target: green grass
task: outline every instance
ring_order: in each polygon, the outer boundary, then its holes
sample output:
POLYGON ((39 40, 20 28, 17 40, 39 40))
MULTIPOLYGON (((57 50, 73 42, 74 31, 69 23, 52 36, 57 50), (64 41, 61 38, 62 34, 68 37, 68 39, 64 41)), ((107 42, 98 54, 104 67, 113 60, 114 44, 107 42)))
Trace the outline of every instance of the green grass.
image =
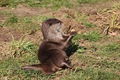
POLYGON ((119 55, 120 51, 120 44, 116 42, 112 42, 101 46, 100 49, 101 49, 100 53, 103 54, 110 55, 108 54, 115 55, 119 55))
POLYGON ((80 4, 83 3, 95 3, 99 1, 100 0, 77 0, 80 4))
POLYGON ((18 21, 18 17, 14 15, 10 17, 8 21, 11 23, 17 23, 18 21))
POLYGON ((27 54, 23 54, 21 57, 17 57, 6 59, 4 59, 4 60, 0 62, 1 66, 0 64, 0 71, 1 75, 0 73, 0 79, 3 80, 6 78, 9 79, 13 80, 20 79, 20 80, 22 79, 25 80, 23 79, 28 80, 34 80, 39 79, 46 80, 51 76, 47 76, 41 75, 41 72, 39 71, 26 71, 21 69, 21 66, 23 66, 27 64, 27 65, 31 64, 38 63, 37 59, 37 55, 36 57, 35 52, 34 54, 32 53, 25 53, 27 54))
POLYGON ((87 40, 90 42, 96 42, 100 40, 101 38, 100 34, 98 33, 100 32, 93 31, 91 32, 81 34, 77 34, 73 39, 73 42, 77 43, 80 39, 87 40))
POLYGON ((83 25, 85 25, 86 28, 96 27, 96 25, 90 22, 84 22, 83 25))
POLYGON ((85 80, 118 80, 120 79, 119 75, 114 72, 118 71, 119 67, 119 63, 108 62, 108 60, 106 63, 106 60, 95 59, 96 58, 89 57, 89 55, 86 55, 86 58, 85 55, 79 54, 81 55, 77 55, 79 56, 77 57, 82 56, 78 59, 80 59, 80 63, 82 62, 83 64, 87 64, 88 66, 87 68, 81 67, 83 66, 78 67, 74 70, 72 71, 70 70, 66 72, 65 70, 57 73, 56 74, 48 75, 42 75, 40 71, 29 71, 21 70, 21 66, 25 65, 26 64, 31 64, 38 63, 38 62, 35 55, 30 53, 28 54, 24 54, 20 57, 13 58, 7 59, 3 61, 0 62, 1 66, 0 64, 0 74, 1 72, 0 76, 2 80, 4 80, 4 78, 15 80, 17 79, 34 80, 38 80, 36 79, 45 80, 53 79, 60 75, 59 80, 74 80, 72 79, 76 80, 80 79, 85 80))
POLYGON ((44 8, 42 7, 47 8, 49 8, 58 9, 62 7, 68 7, 68 8, 72 7, 72 2, 68 0, 64 1, 65 0, 55 0, 57 1, 51 0, 6 0, 8 1, 4 0, 1 0, 0 2, 0 6, 6 6, 11 7, 15 7, 19 4, 26 4, 32 7, 39 7, 44 8))
POLYGON ((110 73, 106 74, 108 73, 100 70, 98 70, 94 68, 82 69, 78 68, 76 71, 72 72, 69 73, 69 74, 59 80, 119 80, 118 76, 119 78, 119 75, 116 75, 112 73, 110 73))
MULTIPOLYGON (((104 2, 102 3, 107 2, 107 0, 78 0, 76 1, 80 4, 87 4, 85 3, 94 4, 100 2, 104 2)), ((109 1, 113 1, 111 0, 110 0, 109 1)), ((118 0, 116 0, 116 1, 117 1, 118 0)))
POLYGON ((19 56, 23 54, 24 53, 35 53, 37 50, 38 49, 36 45, 35 46, 32 42, 28 41, 24 40, 26 39, 20 38, 20 40, 16 41, 15 39, 14 41, 14 37, 10 44, 10 49, 11 53, 13 50, 14 52, 13 56, 19 56))
MULTIPOLYGON (((77 56, 79 62, 80 61, 80 63, 81 65, 78 67, 79 69, 78 69, 78 72, 73 73, 68 77, 68 75, 66 77, 65 76, 63 80, 65 80, 66 78, 70 80, 74 79, 75 80, 81 79, 81 80, 119 80, 120 78, 119 72, 120 72, 120 62, 119 62, 119 57, 120 57, 120 44, 118 42, 109 42, 108 39, 113 39, 113 37, 106 38, 106 41, 105 41, 106 43, 103 44, 98 44, 96 42, 94 42, 94 36, 93 39, 92 39, 93 41, 92 42, 91 41, 89 43, 88 46, 84 46, 83 48, 79 47, 76 53, 76 56, 77 56), (74 77, 71 77, 72 75, 74 75, 74 77), (87 47, 86 49, 84 47, 87 47), (108 42, 106 42, 107 40, 108 42), (80 72, 79 72, 80 69, 80 72), (89 52, 89 51, 91 51, 89 52), (78 77, 79 76, 79 77, 78 77), (68 78, 67 78, 68 77, 68 78)), ((74 40, 78 40, 79 41, 80 39, 87 39, 85 38, 85 35, 82 34, 77 35, 74 37, 73 42, 74 40)), ((105 38, 101 38, 102 40, 105 39, 105 38)), ((100 40, 97 41, 97 42, 100 42, 100 40)), ((91 40, 91 37, 90 37, 90 40, 91 40)), ((118 38, 115 38, 117 40, 118 38)), ((92 32, 93 34, 94 32, 92 32)), ((91 32, 90 32, 91 33, 91 32)), ((86 34, 87 35, 87 34, 86 34)), ((89 35, 90 36, 90 35, 89 35)), ((107 37, 107 36, 106 36, 107 37)), ((89 37, 88 37, 89 38, 89 37)), ((80 45, 81 45, 81 44, 80 45)))
POLYGON ((120 53, 120 44, 118 43, 110 43, 104 46, 105 47, 104 50, 105 51, 113 53, 117 51, 119 51, 120 53))
POLYGON ((86 28, 90 28, 95 27, 97 26, 93 23, 88 21, 88 16, 84 14, 77 13, 76 16, 76 18, 75 18, 77 22, 81 22, 86 28))
MULTIPOLYGON (((112 44, 112 48, 110 45, 107 49, 109 51, 105 52, 106 51, 102 50, 103 49, 106 49, 106 47, 108 47, 107 44, 104 47, 102 46, 102 49, 100 49, 99 51, 100 46, 101 47, 99 44, 98 48, 97 46, 98 50, 96 51, 91 52, 93 53, 89 53, 86 51, 90 49, 85 50, 83 55, 82 52, 77 52, 77 54, 76 54, 81 64, 83 64, 85 65, 81 68, 84 69, 85 67, 85 72, 84 77, 83 75, 81 79, 84 80, 119 80, 120 78, 119 74, 120 66, 119 60, 120 54, 120 52, 118 48, 119 47, 115 48, 113 46, 113 42, 112 44), (86 70, 88 70, 91 69, 93 70, 89 72, 86 70), (112 53, 111 49, 115 51, 112 53), (88 74, 86 73, 88 72, 88 74), (115 53, 117 54, 114 54, 115 53)), ((119 46, 116 44, 114 44, 114 46, 119 46)))
POLYGON ((1 25, 1 27, 7 27, 12 28, 21 29, 21 31, 22 31, 29 34, 29 33, 34 32, 39 29, 40 29, 40 23, 49 18, 54 18, 51 16, 39 16, 29 17, 31 16, 27 17, 29 16, 21 17, 20 17, 14 14, 15 13, 7 12, 3 11, 3 13, 1 10, 1 13, 5 15, 6 17, 7 15, 7 19, 4 21, 0 23, 1 25))
POLYGON ((7 7, 15 7, 19 4, 22 4, 27 5, 31 7, 38 7, 45 8, 58 9, 64 7, 69 8, 73 7, 74 4, 76 6, 78 4, 93 3, 105 1, 107 0, 100 0, 102 1, 96 0, 76 0, 72 1, 68 0, 55 0, 57 1, 51 0, 1 0, 0 2, 0 6, 7 7))
POLYGON ((12 40, 9 44, 8 47, 9 47, 7 51, 3 54, 0 55, 5 56, 7 56, 4 58, 9 58, 13 57, 11 58, 17 57, 21 57, 23 54, 28 53, 28 54, 37 53, 38 47, 39 46, 33 43, 34 42, 29 41, 22 37, 18 40, 15 40, 13 36, 14 35, 10 35, 12 36, 12 40), (8 56, 8 54, 9 54, 9 55, 8 56))

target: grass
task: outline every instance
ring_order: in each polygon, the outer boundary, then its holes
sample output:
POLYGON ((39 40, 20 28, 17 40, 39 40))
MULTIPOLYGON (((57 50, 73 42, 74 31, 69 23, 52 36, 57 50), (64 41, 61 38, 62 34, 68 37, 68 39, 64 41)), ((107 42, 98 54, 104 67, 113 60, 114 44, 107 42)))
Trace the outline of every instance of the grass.
MULTIPOLYGON (((102 46, 99 46, 101 45, 97 46, 98 50, 94 51, 91 54, 86 51, 90 49, 88 49, 83 53, 85 54, 80 54, 83 52, 79 52, 76 54, 79 60, 80 62, 81 60, 81 64, 85 64, 84 66, 86 66, 85 69, 86 70, 92 69, 93 70, 87 73, 89 74, 85 74, 85 76, 81 78, 84 80, 86 80, 83 78, 86 78, 88 80, 118 80, 120 79, 119 74, 119 68, 120 70, 119 65, 120 67, 119 59, 120 53, 119 48, 119 44, 113 43, 110 44, 107 44, 101 47, 103 48, 101 50, 100 47, 102 46), (84 77, 86 76, 89 78, 84 77)), ((81 68, 83 69, 85 67, 81 68)), ((86 71, 85 71, 86 73, 88 72, 86 71)))
POLYGON ((120 2, 117 3, 112 6, 112 10, 120 10, 120 2))
POLYGON ((51 0, 6 0, 8 1, 4 0, 1 0, 0 2, 0 6, 5 7, 3 6, 10 7, 15 7, 19 4, 22 4, 27 5, 31 7, 38 7, 45 8, 58 9, 64 7, 69 8, 73 7, 74 4, 75 6, 79 4, 93 3, 107 1, 105 0, 100 0, 102 1, 96 0, 76 0, 72 1, 68 0, 55 0, 57 1, 51 0))
POLYGON ((84 24, 86 28, 96 27, 96 25, 90 22, 83 22, 83 26, 84 24))
POLYGON ((12 58, 16 57, 20 57, 25 53, 31 53, 29 54, 33 53, 37 53, 38 47, 38 45, 34 44, 30 41, 27 40, 22 37, 18 40, 16 41, 12 35, 12 40, 9 44, 9 47, 6 53, 2 54, 2 55, 7 57, 5 58, 11 58, 12 56, 12 58), (9 55, 8 56, 8 54, 9 54, 9 55))
POLYGON ((120 50, 120 44, 115 42, 111 42, 113 43, 109 43, 101 47, 103 47, 103 49, 102 49, 104 53, 115 54, 119 54, 120 50))
POLYGON ((42 7, 47 8, 52 8, 57 9, 61 8, 61 6, 70 8, 71 6, 72 8, 72 4, 69 0, 63 1, 65 0, 55 0, 57 1, 51 0, 40 0, 42 1, 38 0, 6 0, 8 1, 4 0, 1 0, 0 2, 0 6, 6 6, 11 7, 15 7, 19 4, 23 4, 21 3, 26 4, 32 7, 39 7, 44 8, 42 7))
POLYGON ((108 74, 106 74, 106 72, 103 71, 97 70, 95 68, 88 68, 88 69, 78 69, 79 70, 78 72, 76 71, 75 72, 72 72, 65 77, 59 80, 66 80, 67 79, 67 80, 73 80, 74 79, 75 80, 81 79, 81 80, 111 80, 114 79, 114 80, 118 80, 119 78, 117 78, 118 77, 118 75, 117 76, 111 73, 108 74), (80 72, 79 71, 80 71, 80 72))
POLYGON ((111 51, 109 52, 114 51, 112 52, 119 51, 120 49, 120 44, 118 43, 111 43, 105 46, 105 51, 111 51))
POLYGON ((77 43, 80 39, 87 40, 90 42, 93 42, 91 41, 95 42, 99 41, 101 38, 99 33, 95 31, 90 32, 76 35, 73 39, 73 42, 77 43))
POLYGON ((76 0, 80 3, 78 4, 85 3, 95 3, 99 0, 76 0))
MULTIPOLYGON (((50 75, 44 75, 39 71, 35 70, 31 71, 23 70, 20 68, 25 65, 35 64, 39 63, 38 59, 37 58, 37 51, 39 47, 38 44, 32 42, 32 41, 22 37, 18 40, 15 40, 13 34, 12 36, 12 40, 9 42, 5 42, 9 48, 7 50, 6 46, 3 50, 1 50, 2 44, 0 45, 0 49, 2 53, 1 55, 0 53, 0 80, 120 80, 120 46, 119 42, 120 38, 119 35, 111 36, 102 36, 102 34, 100 34, 101 30, 102 27, 100 27, 89 21, 89 16, 79 12, 80 11, 76 11, 73 15, 75 16, 75 18, 71 18, 73 17, 69 15, 66 16, 67 19, 73 19, 77 22, 75 23, 80 23, 84 26, 85 32, 84 30, 80 28, 81 33, 76 35, 72 40, 75 45, 72 45, 69 49, 75 53, 70 57, 72 64, 74 68, 73 70, 66 69, 50 75), (82 44, 86 44, 83 47, 82 44), (81 42, 79 41, 83 41, 83 43, 81 42), (2 60, 1 58, 2 55, 2 60)), ((45 19, 52 18, 57 14, 53 13, 53 17, 48 14, 41 15, 35 16, 27 16, 21 17, 17 15, 13 12, 8 11, 4 11, 0 10, 0 15, 4 15, 6 19, 0 20, 0 27, 7 28, 14 28, 23 31, 25 37, 26 35, 31 37, 31 34, 28 34, 34 31, 35 33, 39 28, 40 30, 40 25, 45 19)), ((83 4, 96 3, 100 1, 98 0, 55 0, 57 1, 51 0, 1 0, 0 2, 0 6, 5 7, 8 9, 14 7, 14 8, 19 4, 26 5, 32 9, 34 9, 32 7, 37 8, 48 8, 59 11, 60 8, 64 8, 75 9, 77 5, 83 4)), ((116 3, 110 10, 112 14, 113 15, 110 15, 108 19, 109 21, 108 25, 111 27, 118 27, 119 25, 118 13, 114 10, 119 10, 119 3, 116 3)), ((78 24, 76 27, 82 26, 78 24)), ((56 16, 61 19, 61 16, 56 16)), ((80 7, 77 6, 77 8, 82 8, 80 7)), ((1 38, 1 33, 0 35, 0 40, 1 38)), ((65 15, 67 14, 63 14, 61 15, 65 15)), ((32 35, 32 36, 36 35, 37 34, 32 35)), ((108 12, 105 13, 109 13, 109 10, 108 12)), ((105 0, 100 0, 103 1, 105 0)))
POLYGON ((31 42, 30 41, 26 41, 25 39, 20 38, 20 40, 16 41, 16 39, 15 41, 13 37, 13 41, 12 39, 10 46, 10 50, 11 52, 14 51, 14 52, 13 56, 17 56, 22 54, 25 53, 35 53, 37 50, 38 49, 36 45, 35 45, 31 42))
POLYGON ((81 22, 86 28, 96 27, 97 26, 93 23, 88 21, 88 16, 84 14, 76 13, 76 20, 77 22, 81 22))
POLYGON ((34 79, 35 80, 36 78, 37 75, 37 79, 41 79, 46 80, 46 78, 50 77, 48 76, 43 76, 45 77, 42 76, 40 71, 27 71, 21 70, 21 66, 25 65, 27 63, 28 64, 33 63, 37 63, 36 57, 35 54, 29 53, 25 54, 24 54, 20 57, 18 57, 6 59, 5 60, 0 62, 1 63, 0 67, 0 71, 1 75, 0 76, 2 80, 4 80, 4 78, 15 80, 18 79, 29 79, 27 80, 34 79), (31 57, 31 61, 30 59, 31 57))
POLYGON ((7 27, 20 29, 22 31, 29 34, 29 33, 34 32, 39 29, 40 29, 40 23, 49 18, 54 18, 51 16, 41 16, 27 17, 28 16, 24 17, 20 17, 14 14, 15 13, 7 12, 9 13, 5 12, 0 12, 6 15, 7 17, 8 18, 4 21, 0 23, 1 25, 1 27, 7 27))
POLYGON ((118 19, 118 14, 114 12, 113 13, 111 16, 110 23, 110 25, 109 25, 111 29, 120 29, 120 27, 118 19))

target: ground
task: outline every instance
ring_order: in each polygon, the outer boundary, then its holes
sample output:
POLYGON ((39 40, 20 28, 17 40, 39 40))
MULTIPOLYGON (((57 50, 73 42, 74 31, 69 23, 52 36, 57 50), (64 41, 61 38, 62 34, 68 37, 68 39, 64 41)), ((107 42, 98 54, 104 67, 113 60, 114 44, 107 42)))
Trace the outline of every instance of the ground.
MULTIPOLYGON (((72 1, 66 0, 67 1, 61 0, 56 1, 52 0, 48 1, 47 0, 41 1, 37 0, 33 1, 31 0, 29 1, 25 0, 21 1, 17 0, 16 1, 12 0, 1 0, 0 3, 0 65, 0 80, 18 80, 16 79, 23 80, 120 80, 120 4, 119 0, 110 0, 108 1, 104 0, 98 1, 100 0, 74 0, 72 1), (77 35, 72 39, 73 45, 77 45, 77 50, 70 57, 70 59, 74 68, 70 70, 68 69, 56 72, 55 74, 49 75, 45 75, 41 74, 41 71, 26 71, 21 69, 21 66, 38 63, 39 62, 37 58, 37 51, 41 42, 43 37, 41 33, 41 23, 48 18, 56 18, 64 22, 65 31, 67 31, 68 27, 71 26, 71 30, 77 31, 77 35)), ((72 47, 73 50, 76 47, 72 47)))

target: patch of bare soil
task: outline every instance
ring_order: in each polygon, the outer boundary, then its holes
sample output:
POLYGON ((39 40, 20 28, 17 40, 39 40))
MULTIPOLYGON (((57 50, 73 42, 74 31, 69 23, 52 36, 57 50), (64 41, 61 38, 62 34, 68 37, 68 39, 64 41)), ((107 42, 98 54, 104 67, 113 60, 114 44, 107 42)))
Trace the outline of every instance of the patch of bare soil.
POLYGON ((1 14, 0 15, 0 22, 1 22, 6 19, 5 15, 1 14))
POLYGON ((32 33, 25 36, 25 37, 29 42, 29 40, 36 44, 40 44, 42 39, 43 39, 43 37, 41 31, 42 30, 37 30, 37 31, 32 33))
POLYGON ((51 10, 44 8, 31 8, 24 5, 19 4, 17 7, 12 9, 14 13, 18 15, 19 16, 32 16, 33 14, 33 16, 37 15, 41 15, 45 13, 51 12, 51 10))
POLYGON ((15 40, 18 40, 21 36, 22 38, 22 33, 18 30, 10 28, 1 27, 0 30, 0 42, 8 42, 12 40, 12 36, 15 40))
POLYGON ((9 48, 9 43, 7 42, 0 42, 0 60, 4 59, 3 58, 3 55, 5 55, 9 52, 7 52, 9 48))

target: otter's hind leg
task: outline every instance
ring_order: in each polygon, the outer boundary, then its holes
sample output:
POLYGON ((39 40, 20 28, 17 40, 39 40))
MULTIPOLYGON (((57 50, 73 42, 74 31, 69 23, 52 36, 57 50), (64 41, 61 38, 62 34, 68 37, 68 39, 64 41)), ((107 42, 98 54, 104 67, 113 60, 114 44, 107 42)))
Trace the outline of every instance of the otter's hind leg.
POLYGON ((66 62, 63 62, 62 65, 63 68, 67 68, 72 69, 72 65, 66 62))

